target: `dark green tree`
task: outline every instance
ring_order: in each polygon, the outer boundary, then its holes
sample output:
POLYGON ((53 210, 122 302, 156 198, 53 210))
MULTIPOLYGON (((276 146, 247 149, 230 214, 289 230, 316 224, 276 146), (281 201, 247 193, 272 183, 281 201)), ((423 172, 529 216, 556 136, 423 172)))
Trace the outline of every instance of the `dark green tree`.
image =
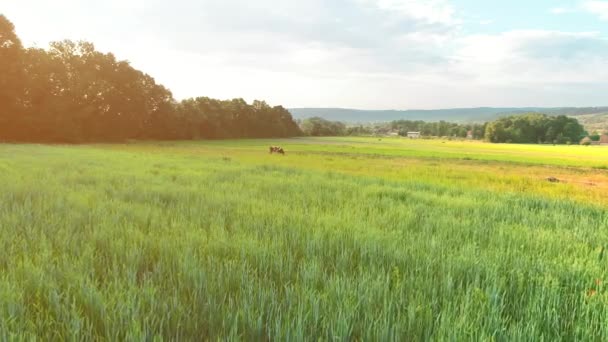
POLYGON ((23 47, 21 41, 16 35, 14 26, 4 15, 0 15, 0 140, 4 140, 11 139, 12 136, 18 135, 17 131, 23 130, 18 124, 23 114, 23 101, 25 78, 23 67, 23 47))
POLYGON ((534 113, 521 115, 512 116, 501 118, 493 122, 487 124, 485 132, 485 137, 487 141, 499 143, 509 142, 516 143, 557 143, 562 144, 567 143, 578 142, 585 134, 584 129, 576 119, 567 117, 562 115, 558 116, 548 116, 544 114, 534 113))
POLYGON ((318 117, 314 117, 303 120, 300 126, 304 134, 311 136, 340 136, 345 135, 346 131, 346 124, 339 122, 331 121, 318 117))

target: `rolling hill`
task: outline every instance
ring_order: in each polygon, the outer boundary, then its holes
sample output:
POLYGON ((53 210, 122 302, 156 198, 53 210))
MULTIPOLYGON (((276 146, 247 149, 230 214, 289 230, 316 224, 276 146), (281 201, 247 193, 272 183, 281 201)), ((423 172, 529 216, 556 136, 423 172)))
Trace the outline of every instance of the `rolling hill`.
POLYGON ((601 133, 604 132, 608 132, 608 112, 602 112, 604 113, 588 114, 575 116, 578 120, 585 128, 589 132, 597 132, 601 133))

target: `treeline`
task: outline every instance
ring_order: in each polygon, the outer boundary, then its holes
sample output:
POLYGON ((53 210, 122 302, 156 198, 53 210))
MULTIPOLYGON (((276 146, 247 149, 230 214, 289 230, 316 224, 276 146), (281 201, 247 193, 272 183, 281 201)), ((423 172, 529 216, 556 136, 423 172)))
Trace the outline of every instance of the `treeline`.
POLYGON ((457 137, 466 138, 469 132, 473 133, 473 138, 482 139, 485 133, 485 124, 461 124, 442 121, 436 122, 432 122, 401 120, 385 123, 350 125, 336 121, 331 121, 318 117, 314 117, 300 121, 300 127, 305 135, 314 136, 355 136, 384 135, 396 133, 402 136, 407 136, 407 132, 415 131, 420 132, 422 136, 449 137, 457 137))
POLYGON ((475 124, 471 123, 467 124, 462 124, 443 121, 433 122, 402 120, 390 122, 390 128, 394 131, 398 131, 400 136, 407 136, 407 132, 420 132, 422 136, 449 137, 455 137, 466 138, 469 132, 471 132, 473 138, 480 139, 484 137, 486 124, 475 124))
POLYGON ((562 144, 577 143, 587 135, 583 126, 575 119, 563 115, 555 116, 549 116, 544 114, 530 113, 530 114, 505 117, 497 120, 488 124, 485 133, 485 140, 497 143, 547 143, 562 144))
POLYGON ((203 97, 176 102, 168 89, 156 83, 151 76, 133 68, 127 61, 118 61, 113 54, 96 51, 92 43, 65 41, 52 43, 49 49, 25 48, 15 33, 13 24, 4 16, 0 14, 0 141, 53 142, 64 142, 123 141, 129 139, 186 139, 209 138, 282 137, 301 135, 301 131, 289 112, 281 106, 272 107, 261 101, 248 104, 242 99, 223 101, 203 97))
MULTIPOLYGON (((500 118, 492 122, 481 124, 474 123, 462 124, 443 121, 435 122, 400 120, 387 123, 381 123, 361 125, 349 125, 339 122, 330 121, 320 118, 312 118, 301 121, 300 125, 305 135, 318 136, 363 136, 396 134, 407 137, 407 132, 419 132, 424 137, 436 137, 467 138, 470 132, 472 139, 484 139, 489 142, 500 143, 549 143, 556 144, 577 143, 588 134, 584 128, 576 119, 565 116, 551 116, 535 113, 516 115, 500 118)), ((596 140, 600 140, 598 135, 596 140)))
POLYGON ((300 121, 300 127, 305 135, 314 136, 356 136, 397 134, 403 136, 407 136, 407 132, 420 132, 422 136, 435 137, 455 137, 466 138, 470 131, 475 139, 483 139, 485 130, 485 124, 461 124, 443 121, 433 122, 402 120, 380 123, 361 125, 350 125, 337 121, 331 121, 318 117, 314 117, 300 121))
POLYGON ((308 136, 338 136, 351 135, 347 130, 346 124, 338 121, 331 121, 318 117, 313 117, 311 118, 305 119, 300 122, 300 127, 303 133, 308 136))

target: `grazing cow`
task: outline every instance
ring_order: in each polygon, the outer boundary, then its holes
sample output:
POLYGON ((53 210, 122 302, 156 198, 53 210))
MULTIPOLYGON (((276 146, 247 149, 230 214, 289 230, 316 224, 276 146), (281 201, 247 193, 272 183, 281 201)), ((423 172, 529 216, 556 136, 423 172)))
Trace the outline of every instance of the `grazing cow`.
POLYGON ((270 146, 269 150, 270 152, 270 154, 277 153, 284 155, 285 154, 284 149, 278 146, 270 146))

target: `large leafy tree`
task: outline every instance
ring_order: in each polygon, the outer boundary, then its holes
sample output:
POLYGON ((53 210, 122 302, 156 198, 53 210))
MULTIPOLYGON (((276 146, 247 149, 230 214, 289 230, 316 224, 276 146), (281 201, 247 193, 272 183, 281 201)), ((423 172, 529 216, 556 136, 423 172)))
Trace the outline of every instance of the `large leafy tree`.
POLYGON ((516 143, 561 143, 578 142, 585 133, 583 126, 575 119, 564 116, 548 116, 544 114, 532 113, 529 114, 505 117, 497 120, 488 124, 486 130, 486 140, 499 143, 509 142, 516 143))
POLYGON ((76 43, 69 41, 52 43, 49 53, 51 59, 58 61, 65 71, 58 80, 61 84, 62 93, 65 93, 74 118, 85 140, 120 140, 147 136, 145 130, 158 131, 157 125, 166 125, 162 117, 172 115, 172 94, 165 88, 156 84, 153 78, 135 69, 127 62, 117 60, 113 54, 106 54, 96 51, 93 44, 85 42, 76 43))
POLYGON ((15 32, 15 27, 4 15, 0 15, 0 140, 14 134, 17 129, 16 124, 22 114, 22 105, 25 77, 22 64, 23 60, 23 47, 21 42, 15 32))
MULTIPOLYGON (((131 67, 127 62, 119 61, 111 54, 106 54, 96 51, 92 43, 63 41, 51 44, 50 50, 28 49, 24 55, 24 70, 27 76, 25 101, 26 115, 22 119, 20 125, 28 135, 20 138, 27 140, 58 141, 78 142, 83 141, 109 141, 150 136, 160 137, 159 133, 166 124, 173 109, 171 92, 156 83, 153 78, 131 67)), ((168 127, 165 135, 173 135, 168 127)))

